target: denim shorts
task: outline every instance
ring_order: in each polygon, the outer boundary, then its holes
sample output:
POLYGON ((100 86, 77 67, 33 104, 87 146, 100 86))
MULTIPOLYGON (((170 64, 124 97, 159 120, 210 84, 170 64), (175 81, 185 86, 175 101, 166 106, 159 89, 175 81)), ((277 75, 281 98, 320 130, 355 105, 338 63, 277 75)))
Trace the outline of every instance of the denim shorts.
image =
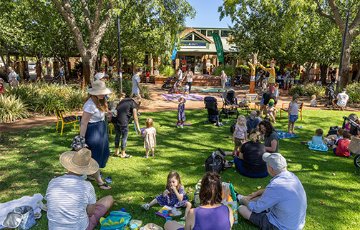
POLYGON ((289 115, 289 121, 293 123, 297 121, 298 117, 298 115, 289 115))

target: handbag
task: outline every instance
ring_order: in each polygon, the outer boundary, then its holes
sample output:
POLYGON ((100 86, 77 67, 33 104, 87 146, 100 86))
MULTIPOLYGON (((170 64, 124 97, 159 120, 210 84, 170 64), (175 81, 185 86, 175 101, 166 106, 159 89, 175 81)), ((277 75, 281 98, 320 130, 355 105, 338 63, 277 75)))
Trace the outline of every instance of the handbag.
POLYGON ((19 206, 21 207, 16 207, 12 212, 8 213, 8 214, 2 225, 7 228, 17 228, 20 230, 25 230, 29 229, 36 224, 36 222, 33 209, 31 206, 19 206))

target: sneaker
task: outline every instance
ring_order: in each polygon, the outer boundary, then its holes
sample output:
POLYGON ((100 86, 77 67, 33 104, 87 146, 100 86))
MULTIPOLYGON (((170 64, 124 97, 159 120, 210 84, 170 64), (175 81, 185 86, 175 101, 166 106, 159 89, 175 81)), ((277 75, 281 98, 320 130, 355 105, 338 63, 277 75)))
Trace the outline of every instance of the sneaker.
POLYGON ((146 210, 149 210, 150 206, 147 202, 145 205, 144 203, 141 207, 146 210))
POLYGON ((241 200, 243 197, 243 195, 239 194, 237 196, 237 200, 241 205, 241 200))
POLYGON ((112 184, 112 180, 111 176, 109 176, 105 178, 104 181, 108 184, 112 184))

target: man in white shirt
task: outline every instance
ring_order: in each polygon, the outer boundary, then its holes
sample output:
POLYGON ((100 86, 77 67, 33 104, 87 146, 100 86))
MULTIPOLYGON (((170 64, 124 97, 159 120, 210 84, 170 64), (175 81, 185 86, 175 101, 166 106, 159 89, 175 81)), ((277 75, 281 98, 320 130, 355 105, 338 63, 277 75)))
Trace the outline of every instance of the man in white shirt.
POLYGON ((108 210, 112 207, 114 201, 112 196, 106 196, 97 201, 94 189, 90 182, 85 180, 86 176, 94 174, 99 170, 99 166, 97 162, 91 158, 91 150, 84 148, 77 151, 72 151, 64 152, 60 157, 60 162, 64 168, 68 169, 68 173, 62 176, 52 179, 49 184, 47 189, 46 196, 48 211, 47 210, 48 226, 48 230, 65 230, 69 229, 78 230, 90 230, 95 228, 99 222, 100 218, 104 216, 108 210))
POLYGON ((348 99, 349 99, 349 97, 346 93, 346 92, 345 88, 342 92, 337 95, 337 100, 336 104, 339 108, 340 106, 340 109, 344 109, 346 107, 348 99))
POLYGON ((139 85, 141 80, 140 77, 140 75, 142 71, 140 70, 136 71, 135 73, 132 77, 132 92, 131 97, 137 97, 141 98, 140 89, 140 85, 139 85))

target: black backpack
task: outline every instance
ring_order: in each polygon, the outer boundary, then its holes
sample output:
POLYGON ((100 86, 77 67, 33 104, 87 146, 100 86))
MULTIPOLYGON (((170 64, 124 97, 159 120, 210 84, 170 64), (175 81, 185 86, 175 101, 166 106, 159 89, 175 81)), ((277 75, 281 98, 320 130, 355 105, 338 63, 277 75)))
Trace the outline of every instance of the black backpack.
POLYGON ((336 126, 331 126, 329 129, 327 136, 332 135, 336 135, 340 127, 336 126))
POLYGON ((206 172, 210 171, 219 173, 225 169, 225 153, 223 150, 219 149, 215 151, 205 160, 205 168, 206 172))

